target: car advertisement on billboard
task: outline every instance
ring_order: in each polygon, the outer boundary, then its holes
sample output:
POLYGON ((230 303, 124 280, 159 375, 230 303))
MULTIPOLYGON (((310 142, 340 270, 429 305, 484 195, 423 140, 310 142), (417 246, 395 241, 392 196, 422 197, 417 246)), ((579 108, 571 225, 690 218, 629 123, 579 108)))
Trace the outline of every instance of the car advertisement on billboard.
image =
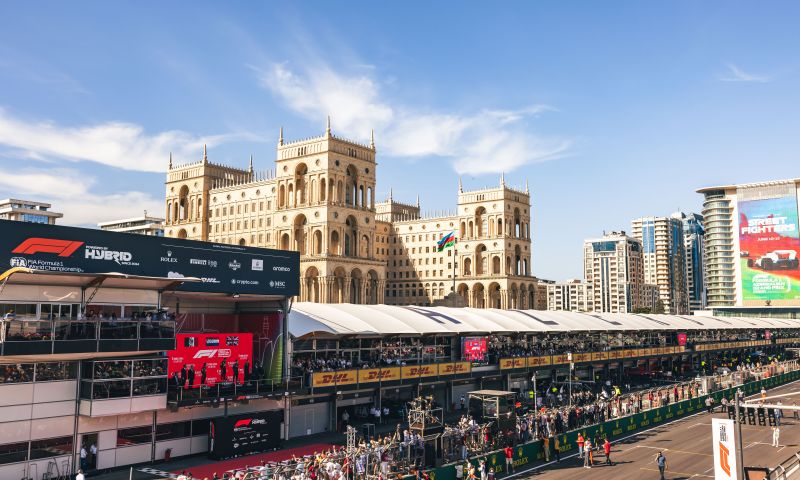
POLYGON ((12 267, 18 267, 70 273, 105 273, 114 272, 131 275, 180 279, 186 277, 200 278, 201 282, 187 283, 177 288, 182 290, 221 293, 293 296, 299 294, 299 254, 294 252, 170 238, 69 227, 0 220, 0 273, 12 267))
POLYGON ((798 228, 798 212, 796 195, 788 195, 773 198, 738 201, 740 256, 743 300, 780 301, 800 300, 800 232, 798 228))
POLYGON ((209 439, 209 458, 219 460, 268 451, 280 447, 280 434, 283 421, 283 411, 265 411, 233 416, 214 418, 210 420, 209 439))
POLYGON ((212 334, 176 334, 176 349, 168 352, 168 373, 170 385, 187 389, 198 388, 202 386, 213 386, 219 383, 232 383, 241 384, 253 377, 253 335, 249 333, 216 333, 212 334))

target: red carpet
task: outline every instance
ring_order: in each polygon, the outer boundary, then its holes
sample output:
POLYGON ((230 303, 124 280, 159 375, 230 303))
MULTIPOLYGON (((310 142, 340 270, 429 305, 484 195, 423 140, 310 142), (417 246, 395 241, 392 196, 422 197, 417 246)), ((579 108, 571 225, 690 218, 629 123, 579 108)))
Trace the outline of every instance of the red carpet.
MULTIPOLYGON (((220 478, 224 472, 249 466, 255 466, 260 464, 262 460, 266 462, 271 461, 281 461, 291 459, 293 455, 297 457, 312 454, 329 448, 333 445, 318 443, 305 446, 288 449, 283 449, 272 452, 245 456, 229 460, 214 462, 207 464, 190 468, 186 472, 191 472, 194 478, 201 480, 207 477, 211 479, 214 472, 217 472, 220 478)), ((180 473, 180 471, 173 471, 173 473, 180 473)))

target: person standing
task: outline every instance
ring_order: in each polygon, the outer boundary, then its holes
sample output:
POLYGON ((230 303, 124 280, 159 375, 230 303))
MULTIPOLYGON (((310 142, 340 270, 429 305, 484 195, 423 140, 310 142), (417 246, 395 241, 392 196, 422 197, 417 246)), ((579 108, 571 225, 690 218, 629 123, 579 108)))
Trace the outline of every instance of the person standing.
POLYGON ((480 480, 487 480, 488 478, 488 474, 486 464, 484 459, 481 459, 479 463, 479 468, 480 480))
POLYGON ((195 374, 194 365, 190 365, 188 370, 187 373, 188 384, 188 388, 193 388, 195 378, 195 374))
POLYGON ((665 457, 662 452, 659 452, 656 458, 656 461, 660 475, 660 480, 665 480, 665 473, 667 466, 667 461, 665 457))
POLYGON ((238 360, 234 360, 233 364, 232 365, 233 381, 235 385, 239 383, 239 369, 238 360))
POLYGON ((207 364, 208 363, 204 362, 201 368, 200 373, 201 374, 200 379, 200 385, 203 386, 206 384, 207 372, 207 364))
POLYGON ((84 471, 88 469, 88 454, 85 443, 81 447, 79 454, 80 458, 80 464, 81 470, 85 470, 84 471))
POLYGON ((219 370, 220 374, 220 377, 219 381, 222 382, 227 382, 227 360, 223 359, 220 364, 219 370))
POLYGON ((592 461, 591 449, 592 447, 591 440, 587 438, 584 444, 584 468, 591 468, 593 462, 592 461))
POLYGON ((578 452, 578 458, 583 460, 584 456, 584 450, 585 442, 584 438, 581 433, 579 433, 577 438, 578 452))
POLYGON ((460 463, 455 464, 455 468, 456 480, 463 480, 464 469, 464 465, 460 463))
POLYGON ((82 469, 78 469, 77 473, 75 477, 75 480, 85 480, 85 477, 82 469))
POLYGON ((557 463, 558 462, 560 462, 560 443, 558 437, 559 436, 554 436, 553 439, 554 451, 557 463))
POLYGON ((504 452, 506 461, 506 474, 513 473, 514 469, 513 464, 513 450, 509 444, 504 448, 504 452))
POLYGON ((612 465, 612 463, 610 459, 611 448, 611 444, 607 437, 606 437, 604 442, 603 445, 603 449, 605 454, 606 460, 606 465, 612 465))
POLYGON ((550 437, 546 435, 543 439, 543 444, 542 442, 545 459, 546 462, 550 462, 550 437))
POLYGON ((90 447, 89 451, 90 455, 90 458, 89 463, 91 468, 96 469, 97 467, 97 458, 98 450, 97 446, 95 442, 93 442, 90 447))
POLYGON ((780 429, 778 426, 776 426, 772 428, 773 432, 772 439, 772 446, 775 447, 779 447, 779 443, 780 429))
POLYGON ((466 403, 464 395, 462 394, 460 398, 460 409, 464 411, 466 403))

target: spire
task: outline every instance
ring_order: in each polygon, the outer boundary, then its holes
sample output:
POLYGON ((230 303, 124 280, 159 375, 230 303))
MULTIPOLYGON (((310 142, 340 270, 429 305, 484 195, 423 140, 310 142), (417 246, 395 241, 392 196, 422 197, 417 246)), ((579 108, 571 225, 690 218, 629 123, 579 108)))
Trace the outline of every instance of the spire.
POLYGON ((462 179, 461 176, 459 176, 458 181, 458 189, 459 193, 463 193, 462 179))
POLYGON ((281 146, 284 144, 283 133, 283 128, 281 125, 279 132, 279 136, 278 145, 281 146))
POLYGON ((389 201, 391 202, 393 198, 393 190, 390 186, 390 188, 388 200, 389 201))
POLYGON ((503 187, 505 186, 504 173, 505 172, 501 172, 500 181, 500 186, 503 187))
POLYGON ((202 162, 205 164, 209 163, 208 162, 207 153, 207 146, 208 145, 204 144, 203 151, 203 158, 202 162))
POLYGON ((253 174, 253 157, 251 153, 249 161, 249 168, 248 170, 251 175, 253 174))
POLYGON ((529 189, 528 180, 526 177, 525 184, 525 193, 527 194, 529 193, 529 189))
POLYGON ((169 160, 168 169, 172 169, 173 164, 172 161, 172 152, 170 152, 169 155, 169 160))
POLYGON ((374 131, 374 129, 371 129, 371 133, 370 146, 371 149, 375 150, 374 131))
POLYGON ((331 122, 330 115, 328 115, 327 117, 326 130, 326 134, 325 132, 326 137, 330 137, 331 135, 331 122))
POLYGON ((418 194, 417 196, 416 203, 416 207, 419 208, 420 206, 420 198, 418 194))

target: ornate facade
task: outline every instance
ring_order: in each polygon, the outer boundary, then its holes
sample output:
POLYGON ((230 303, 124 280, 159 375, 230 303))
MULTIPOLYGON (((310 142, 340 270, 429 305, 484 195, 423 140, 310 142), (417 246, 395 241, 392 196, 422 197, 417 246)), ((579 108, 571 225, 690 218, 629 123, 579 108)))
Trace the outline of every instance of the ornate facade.
POLYGON ((201 161, 174 167, 170 158, 166 187, 166 209, 165 236, 243 245, 296 250, 301 253, 301 301, 368 304, 429 305, 445 297, 454 288, 468 306, 479 308, 536 308, 546 303, 537 297, 537 279, 531 275, 530 198, 528 187, 516 189, 507 186, 502 176, 499 186, 465 193, 459 182, 457 211, 442 215, 422 218, 419 204, 400 203, 391 198, 376 204, 376 153, 374 138, 366 145, 332 135, 329 121, 324 135, 292 142, 284 142, 282 130, 278 141, 275 171, 255 173, 251 157, 249 169, 239 169, 209 162, 205 147, 201 161), (458 239, 456 247, 437 252, 436 243, 442 236, 454 231, 458 239))

